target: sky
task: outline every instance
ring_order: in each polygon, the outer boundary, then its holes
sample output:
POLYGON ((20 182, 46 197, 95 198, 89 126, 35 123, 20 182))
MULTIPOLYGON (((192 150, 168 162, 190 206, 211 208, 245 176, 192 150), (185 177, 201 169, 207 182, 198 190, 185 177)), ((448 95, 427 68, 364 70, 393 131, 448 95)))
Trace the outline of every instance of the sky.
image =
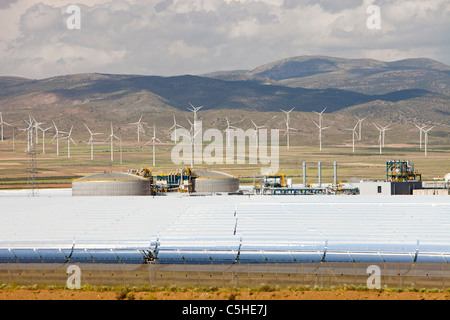
POLYGON ((305 55, 318 55, 347 58, 367 58, 388 61, 410 58, 427 57, 450 65, 450 0, 317 0, 152 0, 148 1, 122 0, 81 0, 77 1, 53 0, 32 1, 28 0, 0 0, 0 76, 15 76, 40 79, 61 75, 90 72, 170 76, 186 74, 200 74, 224 70, 250 70, 267 63, 286 58, 305 55), (67 9, 76 6, 79 13, 67 9), (372 10, 375 5, 380 11, 372 10))

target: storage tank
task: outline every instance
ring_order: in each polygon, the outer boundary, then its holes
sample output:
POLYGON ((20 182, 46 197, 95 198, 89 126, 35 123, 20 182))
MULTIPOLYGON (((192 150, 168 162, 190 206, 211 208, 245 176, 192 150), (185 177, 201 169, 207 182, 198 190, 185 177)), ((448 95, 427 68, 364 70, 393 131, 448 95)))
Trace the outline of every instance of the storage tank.
POLYGON ((72 185, 72 196, 143 196, 152 194, 151 180, 133 174, 118 172, 109 172, 107 173, 99 173, 73 180, 72 185))
POLYGON ((233 193, 239 191, 239 178, 228 174, 214 171, 195 171, 196 178, 193 181, 193 188, 194 192, 199 193, 233 193))

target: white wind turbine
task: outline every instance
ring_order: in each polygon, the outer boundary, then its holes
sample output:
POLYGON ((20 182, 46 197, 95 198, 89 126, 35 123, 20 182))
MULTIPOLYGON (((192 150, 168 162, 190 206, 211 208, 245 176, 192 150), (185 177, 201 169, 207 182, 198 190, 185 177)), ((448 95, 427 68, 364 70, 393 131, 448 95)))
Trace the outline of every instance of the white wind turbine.
POLYGON ((75 145, 77 145, 74 140, 73 140, 71 136, 73 128, 73 125, 72 125, 70 130, 67 136, 62 138, 63 139, 67 139, 68 149, 68 158, 70 158, 70 144, 71 140, 75 145))
POLYGON ((379 142, 380 146, 379 145, 380 151, 379 153, 382 154, 382 139, 383 131, 382 127, 378 126, 377 124, 373 123, 375 127, 379 130, 379 140, 378 138, 379 142))
POLYGON ((43 154, 45 154, 45 132, 53 128, 54 127, 48 127, 50 128, 43 129, 39 127, 40 131, 41 130, 43 134, 42 142, 44 143, 42 143, 43 149, 43 154))
POLYGON ((113 130, 113 126, 111 122, 111 133, 109 137, 105 140, 105 142, 109 140, 110 140, 111 146, 111 162, 113 162, 113 142, 114 138, 120 141, 121 143, 121 139, 119 139, 116 135, 115 137, 113 130))
POLYGON ((33 125, 35 129, 35 141, 37 145, 38 143, 38 132, 39 128, 41 130, 43 129, 39 126, 45 123, 39 123, 35 120, 34 116, 32 119, 34 123, 33 125))
MULTIPOLYGON (((138 142, 140 142, 140 133, 145 133, 145 131, 142 125, 141 126, 141 122, 143 115, 140 116, 142 117, 140 117, 138 122, 132 123, 130 124, 137 125, 137 134, 138 142)), ((143 121, 142 123, 144 123, 143 121)))
POLYGON ((322 151, 322 131, 330 127, 322 127, 323 117, 323 113, 326 109, 325 107, 320 113, 318 112, 312 111, 315 113, 319 115, 319 124, 318 124, 314 121, 313 121, 318 128, 319 130, 319 139, 320 151, 322 151))
POLYGON ((367 118, 363 118, 361 119, 357 117, 356 118, 358 119, 359 131, 358 140, 361 140, 362 135, 361 132, 362 128, 361 130, 362 126, 362 121, 363 121, 367 118))
POLYGON ((420 137, 419 141, 420 145, 419 149, 421 150, 422 148, 422 135, 424 132, 424 128, 427 126, 425 125, 421 127, 416 124, 413 124, 419 129, 420 133, 420 137))
POLYGON ((153 124, 153 136, 146 144, 146 145, 151 142, 152 142, 153 146, 153 167, 155 167, 155 144, 157 140, 160 144, 161 142, 157 137, 156 139, 156 135, 155 124, 153 124))
POLYGON ((254 121, 250 119, 255 128, 255 133, 256 145, 257 149, 259 144, 258 137, 258 133, 259 129, 265 128, 265 126, 257 126, 254 121))
POLYGON ((386 125, 388 126, 382 127, 381 126, 383 134, 382 135, 382 142, 384 148, 385 145, 385 132, 388 130, 390 130, 390 128, 387 128, 391 125, 390 124, 386 125))
POLYGON ((189 136, 185 135, 186 134, 181 133, 181 135, 189 139, 191 144, 191 160, 190 158, 191 164, 191 170, 193 167, 193 163, 194 145, 194 139, 197 134, 201 132, 200 130, 196 132, 193 131, 195 131, 195 127, 193 123, 186 117, 191 126, 191 128, 189 132, 189 136))
POLYGON ((57 156, 59 156, 59 144, 60 134, 62 133, 66 133, 68 132, 59 131, 54 121, 52 120, 55 130, 55 134, 53 138, 52 137, 52 142, 56 137, 57 149, 57 156))
POLYGON ((103 133, 94 133, 90 130, 86 124, 84 124, 87 129, 88 130, 90 134, 90 138, 88 142, 88 145, 91 145, 91 160, 93 160, 93 136, 95 135, 99 135, 103 133))
POLYGON ((358 134, 356 130, 359 124, 360 124, 359 120, 358 122, 353 129, 345 129, 348 130, 352 131, 352 136, 353 150, 353 154, 355 151, 355 135, 358 139, 358 134))
POLYGON ((297 129, 290 128, 290 112, 294 110, 295 107, 287 111, 280 109, 280 110, 286 114, 286 121, 285 119, 286 127, 286 131, 284 135, 282 136, 286 135, 287 137, 287 148, 289 151, 290 147, 290 129, 295 130, 297 129))
POLYGON ((227 145, 230 146, 230 129, 236 129, 235 127, 230 125, 228 118, 226 117, 227 125, 227 127, 224 131, 225 134, 226 132, 227 141, 227 145))
POLYGON ((424 136, 425 152, 425 156, 427 156, 427 151, 428 135, 428 131, 432 130, 431 129, 435 127, 436 126, 433 126, 425 130, 424 131, 424 136))
POLYGON ((12 125, 3 121, 2 112, 0 112, 0 118, 1 134, 1 139, 2 143, 4 139, 3 132, 4 134, 4 125, 11 126, 12 126, 12 125))
POLYGON ((176 143, 178 138, 177 135, 177 128, 183 128, 182 126, 177 124, 176 121, 175 115, 173 115, 174 123, 174 124, 170 129, 169 127, 169 131, 173 129, 174 131, 174 142, 176 143))
POLYGON ((194 124, 197 120, 197 113, 203 106, 198 107, 194 107, 191 103, 188 104, 192 107, 191 108, 187 108, 194 113, 194 124))
POLYGON ((28 132, 27 133, 27 150, 29 153, 31 148, 32 150, 34 146, 33 141, 33 122, 31 118, 31 116, 29 116, 29 122, 26 120, 23 121, 28 124, 28 127, 20 130, 28 132))

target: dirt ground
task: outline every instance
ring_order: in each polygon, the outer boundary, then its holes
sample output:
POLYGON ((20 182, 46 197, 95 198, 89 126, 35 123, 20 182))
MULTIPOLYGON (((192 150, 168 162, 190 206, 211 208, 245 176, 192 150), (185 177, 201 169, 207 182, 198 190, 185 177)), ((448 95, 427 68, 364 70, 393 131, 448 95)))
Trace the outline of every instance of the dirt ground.
POLYGON ((238 290, 220 289, 210 292, 187 291, 185 292, 173 292, 164 290, 152 292, 146 291, 130 291, 126 292, 119 290, 104 291, 86 290, 52 289, 0 289, 0 300, 450 300, 450 292, 419 292, 405 291, 401 292, 384 290, 378 291, 363 291, 341 290, 318 291, 310 290, 301 291, 283 290, 264 292, 257 292, 249 290, 238 290))

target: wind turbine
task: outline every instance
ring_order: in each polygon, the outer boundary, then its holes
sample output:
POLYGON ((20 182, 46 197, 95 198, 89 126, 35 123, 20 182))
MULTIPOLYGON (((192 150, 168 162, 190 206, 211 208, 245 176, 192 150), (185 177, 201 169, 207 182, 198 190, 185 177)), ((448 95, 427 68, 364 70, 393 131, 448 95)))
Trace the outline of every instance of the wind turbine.
POLYGON ((39 123, 35 120, 34 116, 32 119, 34 123, 33 125, 35 129, 35 133, 36 137, 35 136, 36 145, 38 142, 38 129, 42 130, 43 129, 39 126, 45 123, 39 123))
POLYGON ((193 167, 193 163, 194 145, 194 139, 197 134, 201 132, 202 131, 198 131, 194 133, 195 129, 194 128, 194 124, 186 117, 191 126, 191 128, 189 132, 189 136, 185 135, 186 134, 181 133, 181 135, 189 139, 191 143, 191 170, 193 167))
POLYGON ((174 142, 177 142, 177 128, 183 128, 182 126, 177 124, 176 121, 175 114, 174 116, 173 114, 174 124, 170 129, 169 127, 169 131, 173 129, 174 131, 174 142))
POLYGON ((39 127, 40 131, 41 130, 43 134, 43 140, 42 138, 43 144, 43 154, 45 154, 45 132, 54 127, 48 127, 50 128, 43 129, 39 127))
POLYGON ((356 131, 357 128, 360 123, 358 120, 358 122, 353 129, 345 129, 348 130, 352 131, 352 135, 353 147, 353 154, 355 151, 355 134, 358 139, 358 135, 356 131))
POLYGON ((322 130, 329 128, 330 127, 322 127, 323 117, 323 113, 326 109, 325 107, 320 113, 318 112, 312 111, 315 113, 319 115, 319 124, 318 124, 314 121, 313 121, 318 128, 319 130, 319 137, 320 151, 322 151, 322 130))
POLYGON ((227 145, 230 146, 230 129, 236 129, 235 127, 230 125, 228 118, 226 117, 227 124, 227 128, 224 131, 225 134, 226 132, 227 141, 227 145))
POLYGON ((33 141, 33 123, 31 117, 30 115, 29 118, 29 122, 25 120, 23 121, 28 124, 28 127, 20 130, 25 131, 27 132, 27 152, 30 152, 30 147, 32 150, 34 146, 33 141))
POLYGON ((143 115, 140 116, 142 117, 140 117, 138 122, 132 123, 130 124, 137 125, 137 134, 138 142, 140 142, 140 132, 145 133, 145 131, 142 125, 141 126, 141 122, 143 115))
POLYGON ((197 113, 203 106, 198 107, 194 107, 191 103, 188 104, 192 107, 191 108, 187 108, 194 113, 194 124, 197 120, 197 113))
POLYGON ((361 134, 362 121, 363 121, 367 118, 363 118, 361 119, 357 117, 356 118, 358 119, 359 131, 358 140, 361 140, 362 135, 361 134))
POLYGON ((113 142, 114 138, 120 141, 122 140, 118 138, 118 137, 114 135, 112 121, 111 124, 111 133, 109 137, 105 140, 105 142, 109 140, 110 140, 111 144, 111 162, 113 162, 113 142))
POLYGON ((70 158, 70 141, 71 141, 76 145, 77 145, 74 140, 73 140, 71 136, 73 128, 73 124, 67 136, 62 138, 63 139, 67 139, 68 149, 68 158, 70 158))
POLYGON ((153 135, 152 139, 147 142, 146 145, 151 142, 153 143, 153 167, 155 167, 155 143, 157 140, 160 144, 162 142, 157 138, 156 137, 155 124, 153 124, 153 135))
POLYGON ((424 133, 425 137, 424 135, 425 151, 425 156, 427 156, 427 151, 428 135, 428 131, 429 131, 436 126, 433 126, 429 128, 425 130, 424 129, 424 133))
POLYGON ((385 145, 385 132, 388 130, 390 130, 390 128, 387 128, 391 125, 389 123, 387 126, 383 127, 381 127, 383 132, 382 138, 383 148, 385 145))
POLYGON ((91 147, 91 160, 93 160, 93 136, 95 135, 99 135, 103 133, 94 133, 90 130, 86 124, 85 125, 85 126, 89 132, 90 134, 90 138, 88 144, 89 145, 90 143, 91 147))
POLYGON ((380 150, 380 154, 382 154, 382 139, 383 129, 377 125, 378 124, 373 123, 375 127, 379 130, 379 138, 380 150))
POLYGON ((255 133, 256 143, 256 147, 258 147, 258 130, 262 128, 265 128, 265 126, 258 126, 253 122, 254 121, 250 119, 255 128, 255 133))
POLYGON ((427 126, 425 125, 421 127, 420 128, 417 124, 413 124, 419 129, 420 133, 420 146, 419 148, 421 151, 422 147, 422 135, 424 131, 424 128, 427 126))
POLYGON ((3 135, 4 129, 4 125, 13 126, 8 123, 4 122, 2 116, 2 112, 0 112, 0 118, 1 134, 1 139, 2 143, 4 139, 3 135))
MULTIPOLYGON (((280 110, 286 114, 286 119, 285 121, 287 129, 286 130, 285 134, 282 136, 287 135, 287 148, 289 151, 290 145, 290 130, 293 128, 290 128, 290 115, 289 115, 291 111, 293 111, 295 107, 287 111, 280 109, 280 110)), ((293 130, 295 130, 294 128, 293 130)))
POLYGON ((57 149, 57 156, 59 156, 59 145, 60 133, 66 133, 68 132, 59 131, 54 121, 52 120, 55 130, 56 133, 55 134, 53 138, 52 137, 52 142, 56 137, 57 149))

